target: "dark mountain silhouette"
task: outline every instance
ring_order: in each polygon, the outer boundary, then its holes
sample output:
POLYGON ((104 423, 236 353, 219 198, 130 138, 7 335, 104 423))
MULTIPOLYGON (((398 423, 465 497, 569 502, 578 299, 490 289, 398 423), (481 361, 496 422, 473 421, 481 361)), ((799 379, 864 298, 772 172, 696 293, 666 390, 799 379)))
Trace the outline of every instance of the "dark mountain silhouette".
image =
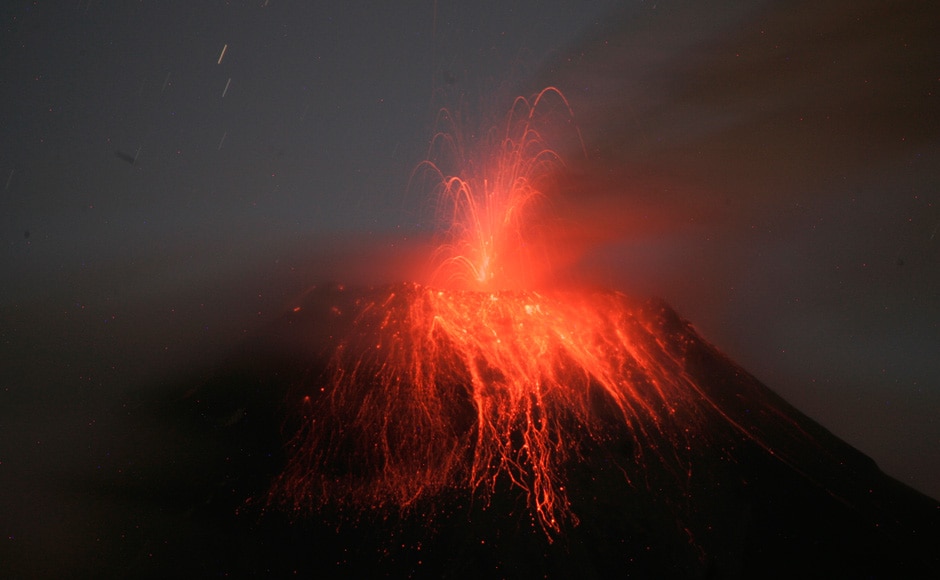
POLYGON ((934 578, 940 573, 940 504, 883 474, 874 462, 795 409, 697 335, 692 326, 659 300, 637 304, 637 318, 650 330, 644 339, 666 352, 682 350, 686 375, 701 388, 706 428, 682 450, 669 449, 669 434, 649 440, 663 455, 680 459, 633 465, 635 439, 613 428, 605 441, 579 441, 581 458, 565 466, 566 488, 577 523, 569 522, 551 541, 536 523, 522 491, 502 480, 485 500, 458 486, 403 511, 383 505, 353 513, 328 504, 310 512, 285 511, 268 506, 268 489, 289 460, 286 443, 303 421, 297 401, 319 394, 328 358, 368 293, 328 287, 312 291, 297 309, 246 342, 213 376, 188 378, 134 402, 117 453, 139 461, 122 475, 90 478, 81 491, 115 506, 113 527, 125 532, 106 535, 98 557, 77 559, 76 574, 146 577, 199 576, 399 577, 704 578, 934 578))

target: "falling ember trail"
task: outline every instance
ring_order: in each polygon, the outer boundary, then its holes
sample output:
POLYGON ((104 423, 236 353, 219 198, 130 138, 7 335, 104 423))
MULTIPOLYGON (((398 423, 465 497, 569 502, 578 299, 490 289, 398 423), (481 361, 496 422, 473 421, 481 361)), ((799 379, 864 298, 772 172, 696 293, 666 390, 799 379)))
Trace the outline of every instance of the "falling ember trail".
POLYGON ((569 106, 557 89, 547 88, 530 101, 517 98, 504 125, 470 144, 461 140, 458 126, 437 135, 428 158, 416 174, 435 178, 439 212, 446 225, 428 284, 406 283, 359 300, 352 330, 333 355, 322 397, 312 403, 307 422, 293 441, 293 456, 272 490, 272 500, 302 511, 325 505, 346 506, 354 510, 386 506, 405 509, 457 489, 486 498, 507 484, 525 492, 528 507, 549 538, 561 532, 565 521, 576 523, 566 483, 566 470, 581 460, 585 448, 618 438, 629 443, 625 457, 616 458, 627 480, 642 481, 647 470, 664 468, 680 480, 689 476, 691 445, 708 444, 703 423, 718 409, 687 371, 685 356, 692 331, 670 335, 656 312, 617 293, 534 290, 529 286, 545 279, 552 248, 539 223, 540 186, 560 164, 560 156, 546 144, 548 108, 570 121, 569 106))
MULTIPOLYGON (((381 301, 364 301, 352 335, 336 353, 332 369, 331 391, 323 410, 298 438, 298 452, 280 483, 298 508, 334 501, 356 505, 392 504, 405 507, 457 485, 489 495, 502 477, 527 493, 528 503, 546 532, 558 532, 564 519, 573 517, 565 491, 564 466, 578 459, 579 441, 586 437, 600 443, 625 427, 632 440, 633 462, 641 471, 648 461, 662 462, 680 474, 682 463, 657 451, 662 439, 685 433, 698 422, 696 387, 685 378, 682 359, 656 343, 656 321, 639 313, 625 296, 615 293, 547 295, 530 291, 453 291, 410 284, 397 287, 381 301)), ((688 442, 672 441, 678 449, 688 442)))

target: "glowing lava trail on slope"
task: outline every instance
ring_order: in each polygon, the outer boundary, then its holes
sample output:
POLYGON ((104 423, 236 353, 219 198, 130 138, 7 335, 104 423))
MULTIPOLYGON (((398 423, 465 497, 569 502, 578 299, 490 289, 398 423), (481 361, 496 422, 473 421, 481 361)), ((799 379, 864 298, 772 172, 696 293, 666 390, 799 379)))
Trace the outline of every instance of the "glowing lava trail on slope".
POLYGON ((643 480, 645 470, 656 462, 681 480, 689 476, 691 447, 704 438, 705 409, 716 409, 686 373, 682 350, 688 335, 667 336, 655 314, 617 293, 528 290, 525 284, 543 277, 543 259, 552 252, 529 217, 538 215, 539 184, 559 162, 558 155, 545 146, 539 111, 548 99, 571 116, 562 94, 550 87, 530 101, 517 98, 504 128, 483 138, 474 155, 454 134, 440 133, 422 170, 438 176, 441 214, 448 222, 446 237, 435 254, 437 266, 428 285, 402 284, 375 298, 360 298, 352 331, 334 353, 325 386, 293 444, 293 455, 272 496, 300 511, 328 504, 364 509, 386 506, 406 509, 450 491, 467 492, 486 498, 504 484, 524 491, 534 518, 551 538, 566 520, 577 523, 566 490, 566 468, 578 462, 586 448, 617 437, 628 440, 631 451, 616 460, 628 480, 643 480), (441 143, 447 145, 463 172, 453 176, 433 160, 441 143))

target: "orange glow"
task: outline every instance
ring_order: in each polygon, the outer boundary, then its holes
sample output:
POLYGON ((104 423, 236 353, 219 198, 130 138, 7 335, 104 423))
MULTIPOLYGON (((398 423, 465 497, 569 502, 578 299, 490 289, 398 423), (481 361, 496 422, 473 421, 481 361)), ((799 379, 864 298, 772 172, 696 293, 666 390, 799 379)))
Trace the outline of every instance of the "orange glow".
POLYGON ((696 386, 684 377, 682 358, 659 342, 656 319, 617 293, 543 295, 532 291, 479 292, 435 289, 409 283, 396 288, 381 301, 364 301, 352 335, 336 352, 330 376, 331 391, 324 410, 297 439, 298 450, 280 484, 298 509, 331 501, 360 507, 391 504, 403 507, 452 487, 464 487, 487 496, 502 476, 527 493, 530 507, 547 534, 558 532, 564 519, 574 520, 565 490, 564 469, 569 462, 579 460, 579 440, 601 442, 625 427, 633 441, 633 461, 641 471, 650 457, 682 472, 684 462, 657 449, 664 436, 683 450, 686 443, 672 440, 695 424, 696 386), (676 414, 679 404, 684 410, 681 423, 676 414))
POLYGON ((683 371, 682 336, 665 339, 654 311, 636 307, 619 293, 575 293, 532 289, 550 270, 551 247, 544 224, 539 185, 560 163, 559 155, 549 148, 539 111, 549 97, 559 103, 570 123, 568 104, 556 89, 548 88, 529 101, 517 98, 504 126, 478 141, 473 153, 452 133, 437 134, 428 159, 418 172, 438 179, 439 212, 446 225, 429 284, 405 283, 376 298, 360 300, 352 331, 335 351, 326 380, 326 394, 309 411, 308 420, 292 445, 294 453, 272 496, 300 511, 331 503, 367 510, 379 506, 409 507, 452 488, 487 497, 502 483, 523 490, 534 518, 550 538, 568 521, 576 523, 566 490, 565 469, 580 459, 585 446, 625 435, 631 442, 632 457, 618 458, 627 479, 640 475, 651 460, 663 464, 682 478, 689 466, 682 456, 697 430, 703 396, 683 371), (452 177, 441 168, 449 163, 458 166, 452 177))
POLYGON ((580 135, 572 122, 572 113, 566 99, 557 89, 550 87, 543 90, 530 101, 522 97, 516 98, 504 123, 474 138, 466 137, 446 109, 441 112, 440 121, 448 130, 437 133, 432 141, 427 160, 418 166, 416 177, 430 178, 438 204, 438 218, 443 232, 441 242, 434 253, 430 285, 437 287, 486 291, 505 289, 530 289, 544 279, 551 269, 551 221, 539 187, 563 166, 559 153, 548 144, 555 140, 560 145, 581 145, 580 135), (551 138, 559 131, 557 125, 570 126, 566 135, 551 138))

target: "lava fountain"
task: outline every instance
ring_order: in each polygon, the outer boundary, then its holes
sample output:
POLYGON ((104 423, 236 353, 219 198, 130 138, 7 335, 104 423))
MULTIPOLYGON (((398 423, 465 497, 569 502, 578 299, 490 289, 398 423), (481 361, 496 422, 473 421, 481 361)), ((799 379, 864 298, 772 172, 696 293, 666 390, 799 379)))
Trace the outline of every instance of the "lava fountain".
POLYGON ((306 401, 305 424, 293 441, 290 462, 273 487, 272 500, 300 511, 332 504, 360 510, 391 507, 405 510, 446 493, 469 493, 485 499, 503 485, 523 492, 534 519, 551 539, 567 522, 577 524, 566 486, 566 470, 581 459, 585 448, 616 438, 627 440, 629 451, 615 460, 628 481, 640 480, 653 462, 682 480, 691 468, 691 446, 702 439, 706 408, 716 409, 686 371, 683 350, 685 335, 668 337, 655 313, 618 293, 533 289, 544 277, 553 251, 541 219, 546 215, 540 187, 562 161, 545 140, 543 108, 571 113, 561 92, 549 87, 531 99, 516 99, 504 125, 469 143, 456 130, 439 132, 417 174, 435 178, 438 212, 446 225, 427 284, 407 283, 358 299, 351 332, 335 350, 319 397, 306 401))

